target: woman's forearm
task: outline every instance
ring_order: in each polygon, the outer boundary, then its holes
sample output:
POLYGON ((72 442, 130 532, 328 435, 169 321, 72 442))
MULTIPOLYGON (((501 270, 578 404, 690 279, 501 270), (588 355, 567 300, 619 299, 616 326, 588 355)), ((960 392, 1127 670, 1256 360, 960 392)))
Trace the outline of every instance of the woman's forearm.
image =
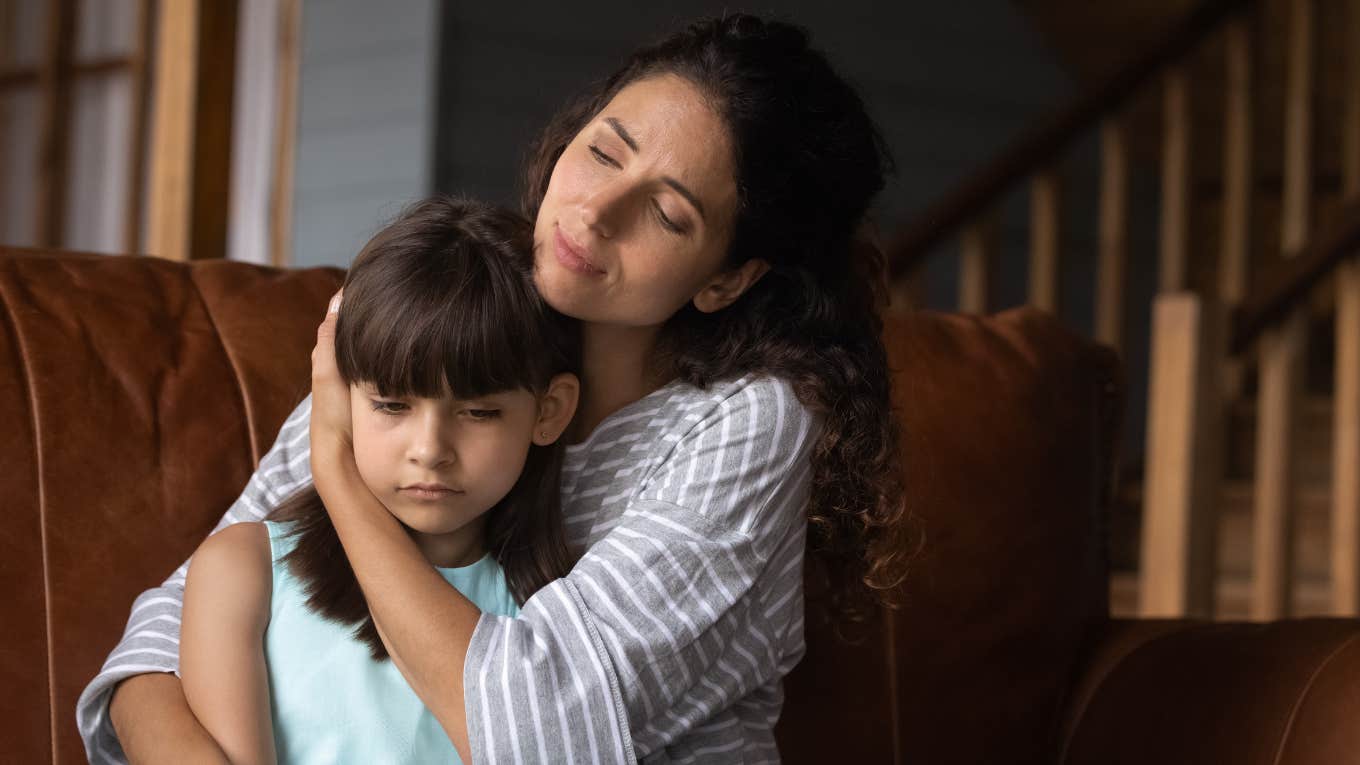
POLYGON ((124 751, 131 763, 171 763, 192 762, 230 764, 220 747, 191 711, 178 677, 168 673, 150 673, 127 678, 114 689, 110 704, 110 717, 124 751))
POLYGON ((481 613, 475 605, 443 579, 429 563, 400 524, 371 493, 358 474, 351 446, 340 443, 312 445, 312 466, 316 487, 329 513, 390 654, 412 688, 440 722, 465 762, 471 762, 464 703, 463 668, 468 648, 481 613))

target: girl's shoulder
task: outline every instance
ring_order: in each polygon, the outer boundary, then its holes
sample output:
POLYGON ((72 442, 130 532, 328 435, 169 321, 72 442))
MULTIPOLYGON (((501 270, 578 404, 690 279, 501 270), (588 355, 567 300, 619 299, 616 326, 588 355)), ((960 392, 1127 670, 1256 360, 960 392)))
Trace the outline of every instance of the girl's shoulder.
POLYGON ((209 536, 200 546, 191 558, 186 586, 199 585, 198 589, 210 591, 214 597, 226 597, 257 598, 263 595, 267 604, 272 580, 272 559, 269 530, 263 522, 240 522, 226 527, 209 536))

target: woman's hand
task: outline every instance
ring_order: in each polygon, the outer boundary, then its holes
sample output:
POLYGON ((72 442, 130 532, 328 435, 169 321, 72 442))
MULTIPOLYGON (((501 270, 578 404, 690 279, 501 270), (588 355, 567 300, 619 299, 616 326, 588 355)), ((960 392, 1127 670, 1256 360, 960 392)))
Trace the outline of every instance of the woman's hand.
POLYGON ((335 333, 342 296, 343 289, 336 293, 331 300, 327 314, 318 329, 316 344, 311 354, 312 368, 311 384, 312 402, 310 417, 310 436, 313 455, 320 453, 333 456, 339 451, 352 449, 352 425, 349 388, 339 374, 335 356, 335 333))

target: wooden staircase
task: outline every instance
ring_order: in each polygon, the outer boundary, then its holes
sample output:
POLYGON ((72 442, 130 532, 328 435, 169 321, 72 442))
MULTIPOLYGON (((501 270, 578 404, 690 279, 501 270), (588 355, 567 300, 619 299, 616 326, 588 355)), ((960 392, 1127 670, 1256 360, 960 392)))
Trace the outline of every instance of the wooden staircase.
POLYGON ((1125 455, 1127 463, 1144 465, 1118 484, 1112 524, 1112 614, 1266 620, 1291 616, 1360 613, 1360 263, 1360 151, 1360 0, 1154 0, 1130 13, 1072 0, 1016 0, 1088 83, 1086 93, 1031 131, 898 232, 888 245, 895 297, 909 307, 914 274, 948 242, 957 242, 960 311, 987 312, 997 252, 991 232, 1003 198, 1018 186, 1030 188, 1029 303, 1062 313, 1058 286, 1065 261, 1086 256, 1093 260, 1096 340, 1124 349, 1132 313, 1129 270, 1148 267, 1148 254, 1131 250, 1131 211, 1140 201, 1130 189, 1132 172, 1156 167, 1157 291, 1151 298, 1150 367, 1128 372, 1148 380, 1147 421, 1126 421, 1126 428, 1147 433, 1146 455, 1125 455), (1095 135, 1100 139, 1099 182, 1086 192, 1098 198, 1095 253, 1064 252, 1064 194, 1076 145, 1095 135), (1138 41, 1116 67, 1087 14, 1106 14, 1110 34, 1138 41))

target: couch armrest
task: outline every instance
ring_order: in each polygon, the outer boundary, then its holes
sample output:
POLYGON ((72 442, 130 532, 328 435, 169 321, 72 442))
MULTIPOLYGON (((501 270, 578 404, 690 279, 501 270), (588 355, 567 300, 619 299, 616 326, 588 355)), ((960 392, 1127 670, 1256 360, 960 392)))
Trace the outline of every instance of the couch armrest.
POLYGON ((1141 620, 1111 621, 1074 688, 1062 737, 1063 765, 1130 763, 1228 763, 1276 765, 1317 765, 1354 761, 1360 747, 1360 619, 1307 619, 1258 624, 1141 620))

